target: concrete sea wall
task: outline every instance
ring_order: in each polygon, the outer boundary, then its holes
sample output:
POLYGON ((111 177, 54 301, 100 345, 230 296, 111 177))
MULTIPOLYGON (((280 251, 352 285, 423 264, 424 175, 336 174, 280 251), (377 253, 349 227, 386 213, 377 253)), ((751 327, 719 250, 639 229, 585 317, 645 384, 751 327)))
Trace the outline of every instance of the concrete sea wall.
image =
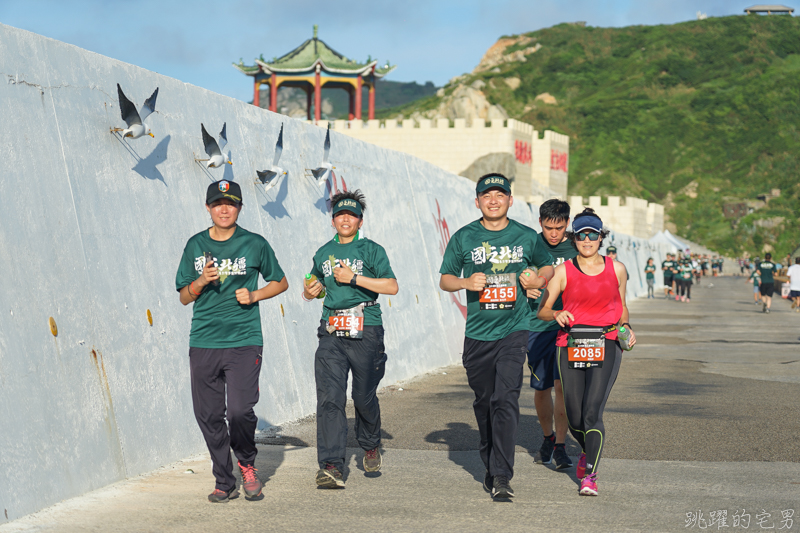
MULTIPOLYGON (((321 187, 311 180, 306 169, 319 166, 326 131, 163 76, 28 32, 0 25, 0 191, 0 260, 5 269, 0 300, 0 428, 0 522, 16 518, 57 502, 205 450, 192 413, 187 356, 191 308, 181 306, 173 285, 178 261, 188 237, 210 225, 203 201, 207 184, 223 177, 242 184, 245 205, 239 224, 268 238, 291 284, 288 292, 260 305, 265 347, 260 400, 256 410, 262 428, 312 414, 315 406, 313 362, 320 305, 300 299, 300 282, 316 249, 332 235, 327 203, 331 190, 360 188, 367 196, 364 234, 385 246, 400 283, 400 294, 382 298, 389 360, 384 385, 459 361, 464 328, 463 297, 438 290, 438 267, 449 235, 476 217, 473 183, 416 158, 332 132, 331 156, 336 175, 321 187), (137 106, 159 86, 156 112, 148 120, 155 137, 125 141, 108 129, 122 125, 115 88, 118 81, 137 106), (226 121, 232 167, 207 170, 193 159, 203 156, 200 122, 215 135, 226 121), (280 163, 289 173, 269 192, 254 182, 257 170, 270 165, 280 125, 284 126, 284 149, 280 163), (57 337, 50 331, 50 316, 57 327, 57 337)), ((510 215, 536 227, 533 207, 518 201, 510 215)), ((639 294, 638 273, 632 271, 630 296, 639 294)), ((639 255, 647 247, 647 241, 628 239, 639 255)))

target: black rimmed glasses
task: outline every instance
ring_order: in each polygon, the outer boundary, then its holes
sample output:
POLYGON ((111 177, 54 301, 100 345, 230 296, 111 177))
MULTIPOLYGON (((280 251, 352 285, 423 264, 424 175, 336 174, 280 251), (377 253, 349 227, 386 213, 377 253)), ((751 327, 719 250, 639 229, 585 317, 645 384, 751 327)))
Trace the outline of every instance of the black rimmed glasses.
POLYGON ((597 241, 600 236, 600 232, 590 231, 582 231, 577 233, 577 241, 583 241, 588 237, 590 241, 597 241))

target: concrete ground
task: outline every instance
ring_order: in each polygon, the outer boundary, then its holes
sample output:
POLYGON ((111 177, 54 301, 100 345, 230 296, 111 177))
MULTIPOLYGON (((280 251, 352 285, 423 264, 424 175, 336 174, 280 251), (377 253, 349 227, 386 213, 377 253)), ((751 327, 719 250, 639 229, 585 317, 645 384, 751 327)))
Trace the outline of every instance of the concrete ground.
MULTIPOLYGON (((360 464, 362 453, 352 436, 352 411, 346 491, 318 490, 313 483, 316 469, 315 423, 312 417, 261 436, 257 468, 264 483, 264 500, 252 502, 239 498, 221 506, 207 503, 205 496, 214 488, 208 456, 196 457, 65 502, 0 527, 0 532, 23 531, 218 531, 222 530, 305 531, 312 530, 437 531, 672 531, 719 527, 720 511, 727 511, 724 530, 769 528, 779 531, 800 531, 800 313, 794 313, 787 302, 777 297, 769 316, 752 303, 752 286, 739 277, 707 279, 695 286, 690 304, 661 299, 631 301, 631 322, 640 342, 625 358, 605 412, 607 439, 598 475, 600 497, 579 497, 574 468, 559 472, 531 461, 543 438, 529 386, 522 390, 513 502, 493 502, 481 487, 484 470, 477 453, 478 436, 471 408, 472 395, 460 366, 444 368, 406 383, 386 387, 380 394, 384 426, 384 467, 379 474, 366 474, 360 464)), ((579 447, 568 437, 568 452, 577 457, 579 447)))

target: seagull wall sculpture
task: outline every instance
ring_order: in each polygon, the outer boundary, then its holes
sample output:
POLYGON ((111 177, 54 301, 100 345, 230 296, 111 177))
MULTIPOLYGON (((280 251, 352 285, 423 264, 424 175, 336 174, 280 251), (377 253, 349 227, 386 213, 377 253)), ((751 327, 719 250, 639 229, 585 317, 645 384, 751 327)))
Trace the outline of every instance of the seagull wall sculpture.
POLYGON ((259 182, 265 185, 265 191, 275 186, 281 177, 282 176, 288 173, 278 165, 283 149, 283 123, 281 127, 276 145, 272 165, 268 168, 262 171, 256 171, 257 175, 256 182, 259 182))
POLYGON ((214 140, 208 133, 201 122, 201 129, 205 150, 209 157, 208 159, 194 159, 199 162, 206 162, 206 168, 218 168, 224 166, 225 163, 232 165, 228 155, 221 152, 227 144, 226 129, 226 123, 224 123, 221 131, 218 140, 214 140))
POLYGON ((158 94, 158 88, 156 88, 152 95, 144 101, 144 103, 139 111, 137 111, 135 105, 125 96, 118 82, 117 84, 119 104, 122 118, 125 122, 128 128, 112 128, 111 132, 121 132, 122 137, 137 139, 145 135, 154 136, 145 121, 155 110, 156 99, 158 94))
POLYGON ((335 167, 330 163, 329 159, 331 143, 330 138, 330 128, 327 129, 324 146, 323 159, 319 167, 310 170, 318 185, 322 185, 326 183, 332 171, 335 167))

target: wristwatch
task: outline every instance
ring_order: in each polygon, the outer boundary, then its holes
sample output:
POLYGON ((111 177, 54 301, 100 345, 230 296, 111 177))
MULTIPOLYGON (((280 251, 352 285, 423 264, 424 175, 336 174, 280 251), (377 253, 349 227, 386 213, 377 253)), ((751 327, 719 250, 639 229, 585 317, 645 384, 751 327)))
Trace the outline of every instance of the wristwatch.
POLYGON ((349 283, 351 286, 355 287, 357 286, 356 282, 357 276, 355 273, 349 283))

